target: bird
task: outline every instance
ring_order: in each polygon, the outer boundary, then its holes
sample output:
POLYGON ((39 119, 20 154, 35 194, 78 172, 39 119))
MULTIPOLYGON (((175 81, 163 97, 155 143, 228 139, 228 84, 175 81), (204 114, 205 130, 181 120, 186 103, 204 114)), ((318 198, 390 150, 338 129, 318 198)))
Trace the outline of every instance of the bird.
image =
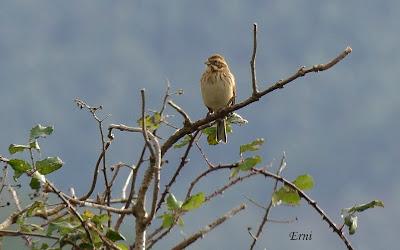
MULTIPOLYGON (((236 87, 235 78, 230 70, 227 62, 223 56, 219 54, 213 54, 205 61, 206 67, 201 77, 200 83, 203 102, 208 109, 209 113, 214 113, 228 106, 235 104, 236 92, 236 87)), ((220 142, 227 143, 226 122, 226 117, 216 120, 216 139, 218 143, 220 142)))

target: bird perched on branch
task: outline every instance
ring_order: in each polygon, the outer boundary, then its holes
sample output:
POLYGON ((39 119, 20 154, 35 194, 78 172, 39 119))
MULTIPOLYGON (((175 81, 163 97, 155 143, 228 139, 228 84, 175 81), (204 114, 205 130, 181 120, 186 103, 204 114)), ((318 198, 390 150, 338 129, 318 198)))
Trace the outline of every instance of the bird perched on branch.
MULTIPOLYGON (((224 57, 218 54, 214 54, 207 59, 206 63, 206 68, 201 78, 201 89, 203 101, 210 113, 219 111, 220 110, 235 103, 236 91, 236 87, 234 75, 232 74, 224 57)), ((226 117, 216 120, 216 138, 217 142, 221 141, 225 143, 227 142, 226 127, 226 117)))

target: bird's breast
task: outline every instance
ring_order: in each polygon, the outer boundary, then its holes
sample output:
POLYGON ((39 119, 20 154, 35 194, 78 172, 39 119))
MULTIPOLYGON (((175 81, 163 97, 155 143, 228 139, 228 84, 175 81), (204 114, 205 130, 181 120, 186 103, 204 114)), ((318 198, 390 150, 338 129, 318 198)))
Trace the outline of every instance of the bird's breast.
POLYGON ((234 91, 233 90, 233 85, 230 78, 222 73, 216 74, 214 73, 207 79, 201 84, 201 88, 203 100, 206 106, 214 111, 221 109, 227 106, 229 102, 233 96, 234 91))

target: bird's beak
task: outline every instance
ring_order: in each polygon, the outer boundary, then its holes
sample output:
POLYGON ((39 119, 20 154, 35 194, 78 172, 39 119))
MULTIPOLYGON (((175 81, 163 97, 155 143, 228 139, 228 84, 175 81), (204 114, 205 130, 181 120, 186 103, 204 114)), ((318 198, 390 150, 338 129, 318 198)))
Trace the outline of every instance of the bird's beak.
POLYGON ((210 63, 208 60, 203 63, 207 65, 207 66, 211 64, 210 63))

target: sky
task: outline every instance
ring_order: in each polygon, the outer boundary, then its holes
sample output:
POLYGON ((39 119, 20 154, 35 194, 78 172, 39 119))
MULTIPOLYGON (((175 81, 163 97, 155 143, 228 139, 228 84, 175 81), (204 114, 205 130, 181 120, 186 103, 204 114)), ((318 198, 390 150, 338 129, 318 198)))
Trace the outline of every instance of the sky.
MULTIPOLYGON (((201 145, 214 164, 234 162, 239 159, 239 145, 262 137, 267 141, 259 153, 263 158, 263 164, 277 166, 282 154, 286 153, 288 165, 283 174, 288 180, 306 172, 314 176, 316 186, 308 193, 336 222, 340 224, 340 209, 376 199, 385 201, 385 207, 369 210, 359 216, 359 231, 349 238, 356 249, 395 249, 398 244, 396 239, 400 221, 396 220, 400 206, 398 179, 400 110, 398 75, 400 60, 398 27, 400 2, 393 0, 311 1, 282 0, 260 1, 92 1, 36 1, 1 1, 0 7, 0 155, 8 157, 8 144, 25 142, 30 128, 37 124, 54 125, 54 134, 42 141, 42 156, 59 156, 65 163, 62 170, 49 176, 64 192, 73 186, 79 194, 87 190, 94 165, 101 147, 96 123, 89 114, 78 109, 72 101, 78 97, 93 105, 103 105, 104 117, 111 114, 103 123, 122 123, 133 126, 140 115, 140 89, 145 88, 148 110, 159 110, 168 80, 173 90, 183 89, 185 94, 172 97, 195 120, 203 118, 207 112, 201 100, 199 81, 207 57, 214 53, 224 54, 236 79, 238 100, 246 99, 251 93, 251 74, 249 65, 252 49, 252 23, 258 23, 257 77, 261 89, 295 72, 299 67, 327 62, 349 46, 354 50, 347 58, 328 71, 307 75, 237 112, 250 122, 242 127, 235 126, 227 145, 207 146, 203 138, 201 145)), ((247 183, 239 184, 202 208, 185 217, 186 227, 173 231, 163 244, 156 245, 154 249, 166 249, 240 203, 248 203, 248 208, 193 245, 188 249, 248 249, 251 240, 246 228, 256 229, 264 211, 245 200, 247 195, 265 205, 270 197, 273 180, 256 177, 247 183)), ((290 224, 268 224, 255 249, 344 249, 344 245, 314 210, 304 202, 300 207, 274 207, 270 217, 281 221, 297 217, 300 221, 290 224), (312 241, 289 241, 291 231, 312 232, 312 241)), ((142 140, 141 136, 118 133, 108 156, 110 165, 120 161, 133 163, 140 152, 142 140)), ((182 198, 191 179, 207 168, 197 150, 190 154, 190 163, 180 176, 180 181, 171 192, 182 198)), ((220 173, 199 184, 198 191, 210 191, 228 181, 229 173, 220 173)), ((170 163, 161 175, 163 184, 173 172, 183 151, 174 149, 166 156, 170 163)), ((3 246, 7 249, 23 246, 23 241, 5 238, 3 246)), ((172 123, 179 126, 182 122, 173 110, 166 109, 172 123)), ((128 238, 132 239, 131 222, 124 226, 128 238)), ((0 219, 10 210, 1 208, 0 219)), ((3 191, 0 202, 9 199, 3 191)), ((162 136, 167 136, 171 129, 164 129, 162 136)), ((118 183, 122 185, 124 177, 118 183)))

